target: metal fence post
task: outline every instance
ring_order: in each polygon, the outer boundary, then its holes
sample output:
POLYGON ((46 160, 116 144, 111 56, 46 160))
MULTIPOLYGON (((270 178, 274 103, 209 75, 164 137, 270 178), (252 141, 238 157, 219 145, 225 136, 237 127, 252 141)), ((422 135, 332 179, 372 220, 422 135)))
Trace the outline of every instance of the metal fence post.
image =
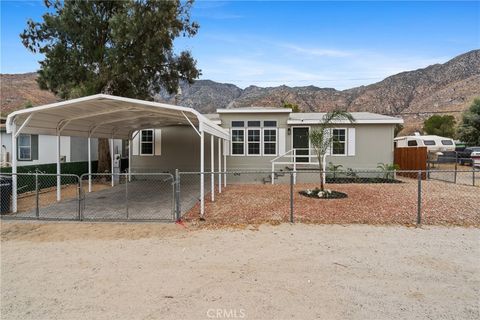
POLYGON ((39 218, 39 189, 38 176, 38 172, 36 172, 35 175, 35 195, 36 197, 35 201, 36 208, 35 206, 35 211, 37 219, 39 218))
POLYGON ((78 176, 74 177, 77 179, 77 190, 78 208, 78 220, 81 221, 82 219, 81 214, 82 210, 81 206, 82 192, 82 187, 81 178, 78 176))
POLYGON ((293 200, 294 192, 294 187, 293 189, 294 183, 294 175, 293 170, 290 174, 290 222, 293 223, 294 223, 294 198, 293 200))
POLYGON ((421 220, 421 201, 422 195, 421 197, 422 187, 422 172, 420 169, 417 174, 418 183, 417 200, 417 226, 420 226, 422 221, 421 220))
POLYGON ((454 182, 456 185, 457 179, 457 174, 458 158, 458 154, 456 151, 455 156, 455 165, 454 178, 454 182))
POLYGON ((175 215, 176 220, 180 220, 181 217, 179 216, 181 215, 180 210, 180 176, 179 171, 177 168, 175 171, 175 215))
POLYGON ((129 205, 128 199, 129 201, 128 192, 128 182, 130 177, 130 173, 129 176, 124 176, 125 178, 125 193, 126 211, 126 219, 129 219, 129 205))

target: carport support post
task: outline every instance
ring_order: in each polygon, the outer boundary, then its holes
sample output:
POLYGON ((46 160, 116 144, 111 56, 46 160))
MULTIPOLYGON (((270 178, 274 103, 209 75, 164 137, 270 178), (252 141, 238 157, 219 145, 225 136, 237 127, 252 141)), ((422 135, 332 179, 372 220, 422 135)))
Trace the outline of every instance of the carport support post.
POLYGON ((175 202, 176 218, 177 222, 181 218, 180 213, 180 177, 179 170, 177 169, 175 169, 175 187, 176 185, 175 192, 175 202))
POLYGON ((111 164, 111 185, 113 188, 114 184, 113 172, 114 168, 114 153, 113 155, 114 149, 114 145, 113 136, 110 140, 110 146, 111 164))
POLYGON ((89 135, 88 140, 88 192, 91 192, 92 187, 91 178, 92 171, 91 156, 91 138, 89 135))
POLYGON ((224 174, 223 178, 224 188, 226 188, 226 179, 227 173, 226 175, 227 168, 226 147, 228 148, 229 146, 224 145, 227 143, 227 140, 223 140, 224 144, 223 149, 223 155, 224 161, 223 170, 224 174))
POLYGON ((215 199, 214 190, 215 184, 214 177, 215 179, 214 168, 214 137, 215 136, 211 135, 210 143, 210 147, 211 171, 211 201, 213 202, 215 199))
POLYGON ((222 139, 220 138, 218 138, 218 185, 219 193, 223 192, 222 191, 222 161, 221 157, 222 145, 222 139))
POLYGON ((61 199, 61 175, 60 177, 61 172, 60 157, 61 149, 60 144, 61 140, 60 137, 60 133, 57 129, 57 135, 56 139, 57 147, 56 163, 57 171, 57 188, 56 193, 57 201, 60 201, 61 199))
POLYGON ((131 182, 131 171, 132 153, 132 143, 133 139, 129 139, 128 156, 128 181, 131 182))
POLYGON ((203 129, 200 133, 200 219, 204 218, 205 207, 204 198, 204 132, 203 129))
POLYGON ((17 142, 16 133, 17 133, 15 121, 13 121, 12 124, 12 135, 11 133, 12 141, 12 212, 15 213, 17 212, 17 142))

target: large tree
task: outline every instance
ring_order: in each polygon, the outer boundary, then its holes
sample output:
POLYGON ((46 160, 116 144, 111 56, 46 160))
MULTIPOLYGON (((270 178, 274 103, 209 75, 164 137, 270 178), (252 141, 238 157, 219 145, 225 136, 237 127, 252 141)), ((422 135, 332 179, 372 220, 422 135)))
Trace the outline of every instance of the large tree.
POLYGON ((454 117, 450 115, 433 115, 424 121, 424 125, 423 129, 426 134, 443 136, 444 137, 448 137, 453 138, 455 133, 455 126, 456 122, 454 117))
POLYGON ((480 98, 476 98, 468 110, 463 113, 462 118, 462 122, 458 129, 458 137, 461 141, 466 143, 472 146, 480 146, 480 98))
MULTIPOLYGON (((44 0, 47 11, 43 16, 41 22, 28 21, 27 27, 20 36, 25 47, 35 53, 42 53, 46 57, 40 64, 38 83, 42 89, 48 89, 64 99, 74 98, 99 93, 105 93, 139 99, 151 99, 162 88, 171 93, 175 93, 181 80, 191 83, 200 75, 196 62, 189 51, 176 52, 173 41, 180 36, 195 36, 199 27, 196 22, 191 21, 190 12, 193 0, 182 1, 178 0, 161 1, 151 0, 96 1, 86 0, 44 0)), ((108 143, 106 139, 99 139, 99 173, 110 168, 108 143)))

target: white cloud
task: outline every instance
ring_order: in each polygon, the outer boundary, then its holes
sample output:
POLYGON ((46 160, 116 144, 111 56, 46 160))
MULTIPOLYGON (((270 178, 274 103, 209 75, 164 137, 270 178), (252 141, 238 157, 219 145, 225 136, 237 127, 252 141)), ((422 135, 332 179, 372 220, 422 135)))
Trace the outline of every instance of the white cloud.
POLYGON ((443 63, 449 59, 445 57, 422 57, 391 55, 392 54, 363 51, 350 51, 350 55, 322 56, 317 59, 302 59, 302 57, 293 58, 282 56, 281 52, 272 50, 266 54, 250 54, 240 53, 235 56, 224 56, 219 58, 200 61, 204 79, 210 79, 216 81, 233 83, 243 88, 249 85, 268 86, 276 86, 284 84, 290 86, 301 86, 314 85, 320 87, 332 87, 340 90, 373 83, 400 72, 422 68, 435 63, 443 63))
POLYGON ((341 50, 330 49, 310 47, 303 47, 298 45, 292 44, 281 44, 278 46, 288 49, 297 54, 299 53, 302 54, 320 57, 346 57, 352 55, 352 53, 350 52, 345 51, 341 50))

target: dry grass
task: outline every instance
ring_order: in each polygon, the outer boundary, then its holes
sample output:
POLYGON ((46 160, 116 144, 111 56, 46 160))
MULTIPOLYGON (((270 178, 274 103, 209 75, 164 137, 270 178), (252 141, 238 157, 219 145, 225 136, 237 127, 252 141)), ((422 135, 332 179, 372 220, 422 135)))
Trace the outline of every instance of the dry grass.
MULTIPOLYGON (((349 224, 353 223, 370 224, 392 224, 415 225, 417 216, 417 184, 415 180, 405 179, 405 183, 399 184, 329 184, 326 188, 347 193, 349 198, 341 199, 315 199, 302 196, 297 192, 309 188, 315 188, 314 184, 301 184, 295 186, 294 195, 294 218, 296 222, 330 224, 349 224)), ((206 226, 211 227, 229 225, 237 225, 268 223, 276 224, 289 221, 290 209, 290 192, 289 185, 231 185, 213 202, 206 202, 206 226)), ((480 226, 480 209, 474 205, 480 201, 480 189, 476 187, 457 185, 436 181, 424 181, 422 196, 422 219, 423 224, 469 226, 480 226)), ((199 209, 197 205, 186 214, 185 219, 193 223, 197 222, 199 209)))

